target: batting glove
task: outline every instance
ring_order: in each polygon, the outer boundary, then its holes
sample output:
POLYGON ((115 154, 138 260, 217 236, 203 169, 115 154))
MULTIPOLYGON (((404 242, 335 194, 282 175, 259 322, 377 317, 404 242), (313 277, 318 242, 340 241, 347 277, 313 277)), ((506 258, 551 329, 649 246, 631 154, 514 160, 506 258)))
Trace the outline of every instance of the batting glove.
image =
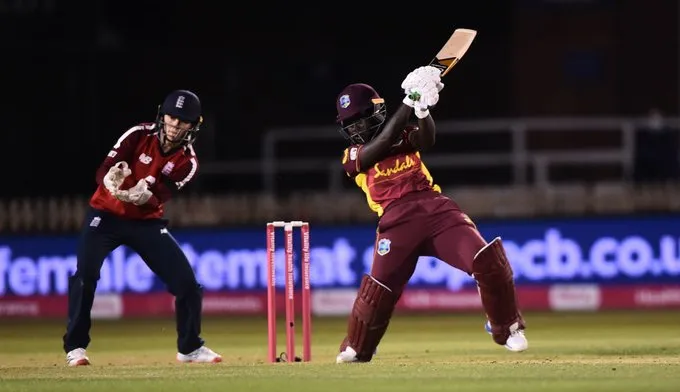
POLYGON ((435 83, 439 92, 443 91, 444 85, 441 81, 441 72, 438 68, 431 66, 426 66, 419 68, 423 70, 419 71, 426 77, 431 78, 435 83))
POLYGON ((430 113, 428 107, 428 106, 421 102, 417 101, 416 101, 414 105, 414 112, 417 118, 422 119, 426 118, 430 113))
POLYGON ((421 85, 423 80, 429 80, 435 83, 439 92, 444 88, 444 84, 441 81, 441 75, 440 70, 432 66, 424 66, 420 67, 409 73, 402 83, 401 87, 405 90, 405 94, 409 94, 409 89, 421 85))
POLYGON ((439 97, 439 91, 435 83, 429 80, 422 79, 419 85, 411 87, 406 90, 406 95, 402 103, 414 108, 417 101, 423 106, 429 108, 437 104, 439 97))

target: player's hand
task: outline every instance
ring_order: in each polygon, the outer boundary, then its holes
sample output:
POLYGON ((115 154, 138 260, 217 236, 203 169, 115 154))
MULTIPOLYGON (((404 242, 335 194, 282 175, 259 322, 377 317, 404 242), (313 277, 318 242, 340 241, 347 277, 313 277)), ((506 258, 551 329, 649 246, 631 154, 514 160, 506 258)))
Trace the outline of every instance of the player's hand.
POLYGON ((103 182, 104 186, 110 193, 114 194, 119 191, 119 189, 123 182, 125 178, 131 174, 131 171, 128 166, 127 162, 121 161, 112 166, 104 177, 103 182))
POLYGON ((127 190, 128 195, 127 196, 128 202, 137 205, 142 205, 148 202, 148 201, 153 194, 148 188, 148 183, 144 179, 140 179, 136 185, 131 188, 127 190))
POLYGON ((414 104, 414 112, 417 118, 422 119, 426 118, 429 114, 429 110, 428 106, 423 103, 417 100, 414 104))
POLYGON ((127 190, 117 190, 112 194, 119 200, 127 203, 131 203, 137 205, 142 205, 148 202, 148 201, 153 194, 148 188, 148 183, 144 179, 140 179, 136 185, 132 187, 127 190))
MULTIPOLYGON (((404 90, 406 96, 402 102, 411 107, 415 108, 415 103, 418 102, 427 109, 433 106, 438 102, 439 96, 439 91, 444 87, 441 82, 439 70, 434 67, 428 66, 418 68, 407 75, 401 86, 404 90)), ((428 115, 424 113, 424 116, 418 118, 423 118, 428 115)))
POLYGON ((403 103, 411 107, 415 108, 416 102, 427 108, 433 107, 437 104, 439 97, 439 91, 435 83, 429 80, 422 80, 419 84, 409 88, 406 91, 407 96, 403 99, 403 103))
POLYGON ((423 71, 419 71, 425 76, 423 77, 428 77, 435 82, 436 85, 439 93, 444 89, 444 85, 441 81, 441 72, 438 68, 431 66, 424 66, 426 67, 421 67, 423 71))
POLYGON ((434 82, 439 92, 444 88, 444 84, 441 81, 441 75, 440 70, 435 67, 431 66, 423 66, 425 67, 420 67, 409 73, 402 83, 401 87, 405 90, 405 94, 409 94, 411 88, 416 87, 422 84, 422 81, 426 81, 429 80, 434 82))

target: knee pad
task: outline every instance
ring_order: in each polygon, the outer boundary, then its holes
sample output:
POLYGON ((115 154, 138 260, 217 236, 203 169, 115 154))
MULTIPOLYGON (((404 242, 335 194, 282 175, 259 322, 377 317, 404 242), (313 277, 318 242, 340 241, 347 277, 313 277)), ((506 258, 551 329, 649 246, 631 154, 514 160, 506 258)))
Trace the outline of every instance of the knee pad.
POLYGON ((352 347, 357 353, 357 360, 364 362, 370 361, 380 341, 387 329, 397 301, 397 297, 392 290, 369 275, 364 275, 349 319, 347 336, 341 345, 341 349, 347 346, 352 347))
POLYGON ((504 345, 510 335, 510 328, 515 322, 519 323, 520 329, 524 329, 524 321, 519 310, 514 284, 513 271, 505 253, 500 237, 497 237, 476 254, 473 261, 472 271, 478 287, 484 309, 491 326, 491 331, 494 341, 498 344, 504 345))

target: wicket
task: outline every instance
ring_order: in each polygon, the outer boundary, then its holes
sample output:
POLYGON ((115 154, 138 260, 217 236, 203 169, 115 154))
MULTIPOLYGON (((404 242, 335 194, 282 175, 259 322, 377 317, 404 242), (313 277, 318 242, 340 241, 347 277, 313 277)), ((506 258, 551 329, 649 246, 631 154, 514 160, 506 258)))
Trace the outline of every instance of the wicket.
POLYGON ((311 302, 309 226, 308 222, 296 221, 276 221, 267 223, 267 263, 268 331, 268 362, 281 362, 285 361, 294 362, 302 361, 307 362, 311 360, 311 302), (285 278, 285 287, 286 351, 285 359, 281 356, 277 357, 276 296, 275 247, 275 238, 276 228, 284 228, 285 278), (301 240, 301 275, 303 354, 301 359, 295 355, 295 316, 294 291, 293 228, 300 228, 301 240))

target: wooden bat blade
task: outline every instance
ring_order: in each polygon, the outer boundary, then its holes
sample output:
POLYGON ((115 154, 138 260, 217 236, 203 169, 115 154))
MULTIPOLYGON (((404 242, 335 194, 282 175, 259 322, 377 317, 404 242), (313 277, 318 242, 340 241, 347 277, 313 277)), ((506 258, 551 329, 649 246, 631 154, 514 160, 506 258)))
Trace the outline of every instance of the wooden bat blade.
POLYGON ((434 58, 428 65, 438 68, 441 72, 441 76, 446 75, 460 60, 469 48, 478 32, 476 30, 460 28, 455 30, 443 47, 440 50, 434 58))

